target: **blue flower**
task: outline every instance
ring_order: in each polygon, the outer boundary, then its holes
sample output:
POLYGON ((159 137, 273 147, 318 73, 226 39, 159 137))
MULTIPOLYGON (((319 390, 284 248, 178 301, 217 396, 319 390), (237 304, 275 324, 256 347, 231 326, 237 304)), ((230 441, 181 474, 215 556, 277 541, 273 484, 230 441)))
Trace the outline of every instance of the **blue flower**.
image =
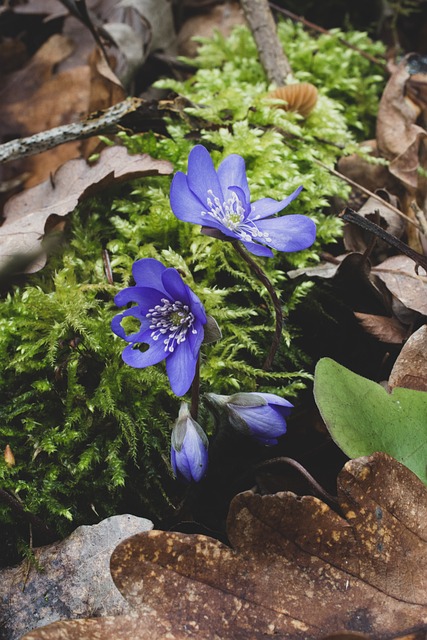
POLYGON ((208 462, 208 440, 206 435, 200 426, 191 416, 187 403, 182 403, 180 409, 178 417, 173 429, 171 437, 171 462, 174 473, 177 478, 184 479, 189 482, 199 482, 206 473, 208 462))
POLYGON ((286 433, 287 428, 286 419, 290 414, 293 406, 290 402, 274 394, 250 392, 246 393, 241 392, 230 396, 226 396, 209 393, 204 396, 208 405, 213 411, 221 422, 225 421, 234 429, 246 435, 252 436, 260 443, 271 446, 277 444, 278 438, 286 433))
POLYGON ((316 234, 315 223, 305 215, 290 215, 274 218, 269 217, 282 210, 300 194, 302 186, 280 202, 270 198, 264 198, 251 204, 244 159, 235 153, 225 158, 216 171, 208 151, 201 145, 196 145, 190 153, 188 160, 188 173, 177 172, 173 179, 170 192, 170 200, 173 213, 181 220, 217 230, 210 235, 218 235, 224 239, 240 240, 251 253, 260 256, 272 257, 273 253, 269 247, 286 252, 298 251, 306 248, 313 244, 316 234))
POLYGON ((129 365, 136 368, 142 368, 156 364, 166 359, 166 369, 173 392, 178 396, 185 395, 194 379, 199 350, 204 337, 204 326, 207 320, 203 306, 198 298, 184 282, 176 269, 166 267, 158 260, 147 258, 135 261, 132 270, 136 284, 123 290, 116 295, 115 302, 120 307, 132 301, 137 304, 115 316, 111 324, 113 332, 130 343, 123 351, 122 358, 129 365), (127 336, 121 323, 124 318, 129 316, 136 318, 140 323, 139 330, 127 336), (147 344, 149 348, 143 352, 138 348, 141 343, 147 344))

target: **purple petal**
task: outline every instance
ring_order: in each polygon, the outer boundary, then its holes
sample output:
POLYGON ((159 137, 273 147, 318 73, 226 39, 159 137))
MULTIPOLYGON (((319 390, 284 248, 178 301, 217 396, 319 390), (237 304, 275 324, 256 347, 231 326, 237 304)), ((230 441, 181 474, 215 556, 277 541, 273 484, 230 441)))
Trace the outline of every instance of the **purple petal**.
POLYGON ((111 326, 112 331, 121 338, 129 342, 142 342, 142 336, 149 327, 149 321, 140 317, 139 309, 136 306, 117 315, 112 319, 111 326), (129 316, 137 318, 140 322, 140 330, 134 333, 127 335, 121 323, 122 319, 129 316))
POLYGON ((283 411, 282 407, 287 411, 286 415, 289 415, 294 406, 291 402, 281 397, 274 394, 266 393, 260 393, 256 392, 256 395, 260 396, 267 401, 269 405, 278 408, 283 411))
POLYGON ((197 358, 193 354, 188 340, 177 346, 174 352, 170 354, 166 361, 166 370, 168 375, 172 390, 177 396, 181 396, 185 394, 191 386, 195 373, 197 358))
POLYGON ((246 248, 248 251, 254 255, 265 257, 273 257, 273 254, 271 250, 266 247, 262 245, 257 244, 253 242, 242 242, 242 243, 246 248))
POLYGON ((272 215, 281 211, 291 203, 299 194, 302 190, 304 186, 299 186, 293 193, 283 200, 279 201, 269 198, 263 198, 251 204, 251 212, 249 216, 250 220, 258 220, 272 215))
POLYGON ((244 216, 245 220, 249 215, 251 211, 251 206, 249 201, 246 197, 246 195, 242 189, 240 187, 236 186, 232 186, 228 189, 235 193, 243 206, 245 214, 244 216))
POLYGON ((198 482, 202 479, 206 472, 208 460, 208 452, 206 447, 197 433, 193 426, 189 423, 187 427, 187 431, 180 451, 176 451, 172 446, 171 451, 171 463, 176 477, 183 477, 189 482, 193 481, 198 482))
POLYGON ((190 190, 188 185, 187 176, 181 172, 177 172, 172 181, 170 192, 170 202, 173 213, 179 219, 186 222, 203 225, 206 223, 205 216, 200 215, 206 208, 206 204, 199 200, 194 193, 190 190))
POLYGON ((193 326, 197 333, 192 333, 190 328, 187 333, 186 340, 188 340, 194 358, 197 358, 204 336, 204 329, 202 323, 196 321, 193 326))
POLYGON ((190 307, 190 299, 188 293, 188 288, 183 281, 178 271, 174 268, 167 268, 163 274, 162 281, 171 301, 180 301, 190 307))
POLYGON ((135 302, 139 307, 139 313, 141 317, 145 316, 148 310, 161 303, 161 299, 168 296, 167 292, 164 289, 162 284, 160 290, 156 288, 143 287, 135 286, 124 289, 115 296, 115 304, 118 306, 123 306, 131 302, 135 302))
POLYGON ((165 351, 163 342, 160 338, 158 341, 150 341, 149 349, 142 353, 139 348, 133 348, 132 345, 128 345, 122 352, 122 358, 125 363, 135 368, 144 368, 158 363, 167 357, 169 352, 165 351))
POLYGON ((163 287, 161 279, 161 275, 166 268, 160 261, 152 258, 144 258, 136 261, 133 265, 132 270, 133 276, 137 285, 140 285, 163 291, 163 287))
POLYGON ((286 421, 281 412, 268 405, 257 407, 243 407, 230 404, 230 409, 246 422, 250 430, 252 436, 265 439, 276 438, 282 435, 286 432, 286 421))
POLYGON ((219 166, 217 173, 225 200, 227 197, 227 192, 230 187, 237 186, 242 190, 244 194, 246 203, 250 201, 250 196, 245 167, 245 162, 243 158, 236 154, 231 154, 224 159, 219 166))
POLYGON ((189 154, 188 165, 187 182, 190 189, 204 205, 204 208, 207 208, 208 190, 212 190, 214 195, 219 198, 222 203, 224 200, 221 185, 214 167, 213 162, 207 149, 201 145, 196 145, 189 154))
POLYGON ((188 292, 190 299, 190 306, 191 310, 197 319, 204 325, 207 321, 207 317, 203 306, 201 302, 194 292, 188 287, 188 292))
POLYGON ((256 226, 263 232, 267 232, 272 242, 264 242, 269 246, 279 251, 290 252, 302 250, 312 245, 316 237, 316 226, 314 222, 306 216, 295 214, 272 219, 257 221, 256 226))

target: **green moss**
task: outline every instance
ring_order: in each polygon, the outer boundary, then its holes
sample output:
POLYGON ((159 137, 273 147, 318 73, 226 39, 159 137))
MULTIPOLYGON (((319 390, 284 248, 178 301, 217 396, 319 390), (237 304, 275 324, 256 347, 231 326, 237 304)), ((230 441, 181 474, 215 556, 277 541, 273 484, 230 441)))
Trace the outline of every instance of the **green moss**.
MULTIPOLYGON (((25 507, 62 531, 81 522, 90 522, 115 512, 124 500, 146 516, 162 516, 174 491, 168 464, 170 425, 176 418, 179 402, 171 393, 163 365, 137 371, 123 364, 120 354, 125 344, 110 332, 114 293, 131 282, 131 264, 140 257, 155 257, 178 269, 220 325, 224 339, 203 349, 200 391, 213 390, 219 393, 259 389, 294 397, 306 385, 308 358, 292 345, 299 328, 285 324, 284 339, 272 372, 259 369, 271 342, 273 319, 272 305, 263 287, 254 279, 229 244, 201 235, 199 227, 179 222, 171 212, 169 202, 170 176, 141 180, 93 200, 70 217, 69 243, 63 255, 52 259, 44 270, 8 295, 0 304, 0 433, 3 444, 9 443, 17 461, 13 468, 0 461, 1 487, 19 496, 25 507), (109 284, 104 273, 102 252, 108 250, 116 284, 109 284)), ((340 156, 354 150, 358 132, 370 127, 382 84, 364 58, 340 44, 338 33, 316 39, 290 23, 281 23, 278 29, 297 78, 314 82, 320 88, 319 104, 307 120, 272 107, 266 96, 268 88, 250 33, 240 26, 227 41, 218 35, 203 44, 196 62, 200 69, 185 83, 167 80, 159 82, 191 100, 194 106, 186 110, 188 118, 167 121, 169 136, 162 139, 152 134, 119 136, 129 150, 171 160, 177 169, 186 170, 188 153, 197 141, 209 147, 216 163, 232 152, 244 155, 253 200, 267 196, 282 199, 302 183, 305 190, 286 212, 309 214, 318 224, 318 237, 315 246, 297 254, 277 254, 262 264, 279 291, 286 315, 309 294, 313 283, 288 281, 286 270, 319 261, 319 250, 340 236, 340 221, 327 213, 330 197, 346 197, 349 188, 318 163, 332 167, 340 156), (194 116, 201 127, 193 131, 194 116)), ((375 54, 380 48, 369 42, 365 34, 346 34, 346 39, 375 54)), ((0 517, 6 523, 13 519, 7 508, 0 505, 0 517)))

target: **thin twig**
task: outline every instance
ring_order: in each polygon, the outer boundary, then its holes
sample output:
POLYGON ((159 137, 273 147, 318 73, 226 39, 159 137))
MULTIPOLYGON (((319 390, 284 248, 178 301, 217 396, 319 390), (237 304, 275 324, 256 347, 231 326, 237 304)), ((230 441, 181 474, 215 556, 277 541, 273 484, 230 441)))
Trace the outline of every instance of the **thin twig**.
POLYGON ((263 369, 267 371, 271 368, 274 358, 280 343, 283 325, 283 314, 281 304, 278 296, 270 280, 263 270, 238 241, 232 243, 237 252, 249 266, 251 270, 265 287, 269 294, 273 304, 275 312, 275 331, 269 352, 263 365, 263 369))
POLYGON ((291 67, 278 37, 274 20, 267 0, 241 0, 241 4, 247 21, 251 30, 258 50, 260 61, 266 73, 268 79, 270 83, 274 83, 279 86, 284 84, 286 77, 292 73, 291 67))
POLYGON ((129 98, 98 114, 93 116, 82 122, 68 124, 35 134, 29 137, 13 140, 0 146, 0 163, 8 162, 16 159, 33 155, 53 148, 61 144, 79 139, 83 139, 106 132, 111 128, 116 132, 119 121, 127 114, 137 109, 144 102, 136 98, 129 98))
MULTIPOLYGON (((303 16, 299 16, 290 11, 271 2, 269 2, 270 7, 276 11, 288 17, 292 20, 301 23, 306 27, 312 30, 320 33, 324 35, 328 35, 332 37, 334 34, 320 26, 307 20, 303 16)), ((386 71, 388 71, 385 62, 378 59, 349 42, 340 36, 338 40, 345 46, 355 51, 373 63, 381 67, 386 71)))

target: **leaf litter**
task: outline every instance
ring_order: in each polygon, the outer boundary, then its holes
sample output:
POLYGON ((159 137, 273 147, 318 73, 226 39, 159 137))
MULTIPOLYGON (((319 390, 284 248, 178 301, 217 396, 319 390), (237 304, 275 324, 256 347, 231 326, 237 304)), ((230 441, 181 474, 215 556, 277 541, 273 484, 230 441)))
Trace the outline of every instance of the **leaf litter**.
POLYGON ((338 476, 339 514, 313 496, 299 497, 289 491, 263 496, 247 491, 236 496, 231 504, 227 524, 231 548, 207 536, 155 531, 135 535, 119 544, 111 558, 111 573, 116 586, 135 611, 135 616, 59 622, 26 634, 22 640, 51 640, 55 638, 89 640, 96 637, 124 639, 187 638, 198 637, 221 640, 274 637, 280 639, 322 638, 338 632, 366 634, 368 638, 396 638, 410 631, 427 630, 427 574, 422 570, 427 560, 427 489, 410 470, 383 453, 377 453, 372 456, 349 461, 338 476))

